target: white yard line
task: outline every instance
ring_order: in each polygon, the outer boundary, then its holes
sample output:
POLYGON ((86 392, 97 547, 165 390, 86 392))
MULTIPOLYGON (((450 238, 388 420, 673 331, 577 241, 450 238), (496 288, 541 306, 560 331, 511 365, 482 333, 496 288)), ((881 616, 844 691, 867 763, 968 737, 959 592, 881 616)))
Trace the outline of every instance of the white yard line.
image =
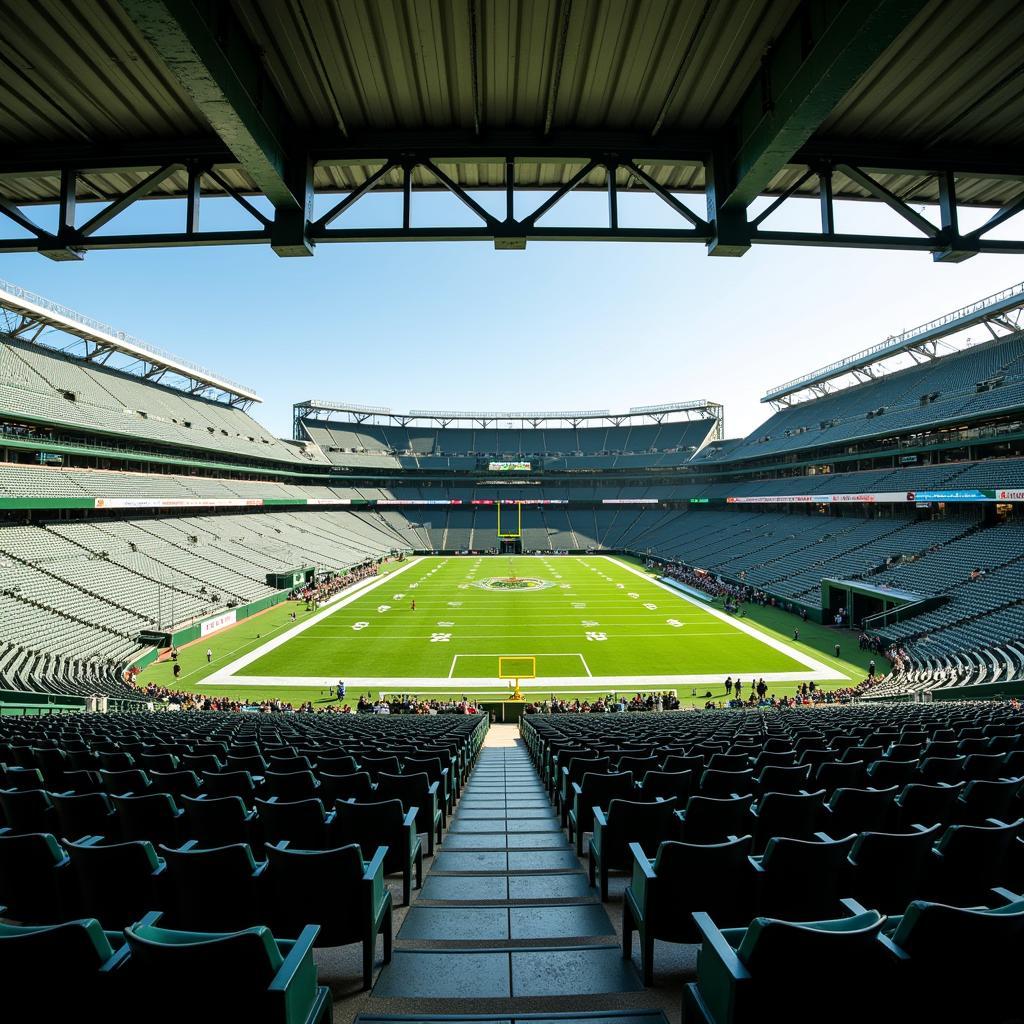
MULTIPOLYGON (((757 639, 768 646, 804 665, 816 674, 812 678, 825 680, 848 679, 845 675, 783 642, 762 632, 753 626, 705 604, 679 590, 650 577, 645 573, 611 556, 601 556, 609 561, 686 602, 702 609, 709 614, 722 621, 727 622, 739 631, 757 639)), ((766 682, 770 676, 765 675, 766 682)), ((759 677, 761 673, 753 673, 759 677)))
POLYGON ((203 685, 222 685, 228 681, 233 683, 238 681, 229 678, 236 672, 252 663, 271 651, 282 645, 362 596, 392 580, 417 564, 421 559, 415 558, 402 568, 355 584, 326 601, 324 609, 311 618, 235 660, 201 681, 203 685))

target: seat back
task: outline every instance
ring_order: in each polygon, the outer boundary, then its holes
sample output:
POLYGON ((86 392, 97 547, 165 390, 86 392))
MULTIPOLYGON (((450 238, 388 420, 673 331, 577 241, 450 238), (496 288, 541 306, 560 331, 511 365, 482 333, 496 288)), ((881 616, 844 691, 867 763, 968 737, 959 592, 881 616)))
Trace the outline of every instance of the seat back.
POLYGON ((754 823, 751 814, 752 796, 747 795, 725 798, 716 798, 694 795, 687 801, 683 826, 683 839, 690 843, 710 843, 724 841, 728 835, 744 835, 753 831, 754 823))
POLYGON ((167 901, 164 921, 168 926, 206 932, 228 931, 265 923, 257 889, 257 864, 249 846, 245 844, 231 844, 222 846, 182 850, 161 846, 160 853, 166 863, 166 883, 173 897, 167 901))
POLYGON ((246 841, 249 837, 249 810, 240 796, 198 797, 183 796, 181 802, 184 814, 181 832, 182 838, 198 840, 202 847, 214 847, 246 841))
POLYGON ((641 787, 642 794, 645 799, 667 798, 676 797, 678 805, 684 804, 691 794, 694 784, 693 771, 670 772, 653 770, 645 772, 641 787))
POLYGON ((823 955, 826 962, 862 965, 872 963, 877 955, 877 938, 884 919, 876 912, 870 911, 852 917, 804 923, 795 923, 763 917, 755 918, 746 930, 737 952, 741 961, 757 979, 766 979, 787 973, 794 964, 812 962, 823 955))
POLYGON ((104 845, 65 844, 81 909, 86 915, 98 918, 106 930, 121 928, 140 918, 156 905, 156 881, 162 865, 152 844, 146 840, 104 845))
POLYGON ((342 945, 362 939, 369 924, 365 889, 360 884, 365 868, 360 844, 352 844, 321 851, 300 851, 268 845, 266 883, 271 926, 277 934, 295 935, 312 919, 322 928, 316 944, 328 946, 342 945), (347 894, 345 900, 324 901, 322 894, 333 889, 347 894))
POLYGON ((675 817, 676 800, 671 798, 662 802, 648 803, 619 799, 611 799, 607 812, 607 827, 602 834, 600 855, 608 867, 625 867, 632 863, 628 848, 630 843, 639 843, 643 849, 656 849, 663 840, 678 838, 678 821, 675 817))
MULTIPOLYGON (((181 979, 205 977, 215 963, 218 978, 231 980, 205 985, 202 994, 202 1016, 209 1020, 258 1020, 281 1019, 280 1010, 271 1018, 273 1003, 268 999, 267 990, 283 962, 282 953, 269 928, 260 926, 225 934, 175 931, 154 926, 138 926, 124 929, 131 952, 125 971, 141 985, 158 978, 181 979)), ((147 1020, 162 1023, 186 1020, 196 1012, 196 995, 193 985, 168 984, 160 986, 160 994, 147 1009, 147 1020)), ((315 992, 316 975, 314 970, 310 983, 315 992)))

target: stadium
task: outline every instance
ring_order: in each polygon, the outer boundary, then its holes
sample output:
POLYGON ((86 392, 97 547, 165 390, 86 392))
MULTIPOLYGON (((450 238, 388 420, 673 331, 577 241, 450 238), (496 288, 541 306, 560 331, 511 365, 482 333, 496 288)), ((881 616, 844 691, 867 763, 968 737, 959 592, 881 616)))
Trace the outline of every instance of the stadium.
MULTIPOLYGON (((102 1014, 110 1021, 419 1022, 622 1024, 1024 1019, 1015 973, 1024 933, 1024 282, 948 302, 937 279, 927 320, 880 337, 856 327, 871 284, 845 283, 858 345, 841 351, 822 323, 813 361, 787 381, 759 383, 759 409, 734 406, 735 378, 646 372, 678 401, 532 410, 507 367, 516 361, 480 326, 480 375, 508 381, 506 405, 439 407, 430 386, 454 360, 432 341, 390 384, 423 408, 388 402, 389 383, 359 369, 380 339, 348 334, 345 350, 276 409, 214 339, 200 364, 130 333, 115 300, 78 301, 20 283, 31 265, 55 266, 68 289, 82 262, 130 251, 140 263, 216 247, 226 270, 242 245, 287 260, 369 245, 473 243, 495 261, 528 261, 548 243, 634 243, 665 253, 705 248, 741 301, 743 255, 810 247, 913 254, 951 276, 976 258, 1019 268, 1024 193, 1019 5, 938 0, 695 2, 258 0, 54 0, 34 6, 1 3, 12 53, 0 70, 0 357, 0 1002, 14 1020, 102 1014), (350 211, 382 197, 402 224, 370 227, 350 211), (412 205, 450 199, 459 213, 425 227, 412 205), (813 224, 766 223, 790 203, 811 204, 813 224), (551 223, 575 198, 596 220, 551 223), (352 399, 304 397, 341 381, 352 399)), ((631 360, 628 338, 607 366, 583 343, 559 337, 594 397, 631 360)), ((151 322, 189 342, 189 297, 151 322)), ((728 327, 740 357, 759 342, 754 318, 728 327)), ((291 337, 272 356, 284 371, 291 337)))

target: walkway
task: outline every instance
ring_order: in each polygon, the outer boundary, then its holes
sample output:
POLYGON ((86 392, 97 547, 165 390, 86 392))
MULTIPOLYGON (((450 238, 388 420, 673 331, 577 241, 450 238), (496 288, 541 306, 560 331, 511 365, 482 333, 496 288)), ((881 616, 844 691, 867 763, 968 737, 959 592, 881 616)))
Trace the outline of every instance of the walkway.
POLYGON ((382 972, 361 1016, 364 1021, 387 1014, 501 1014, 505 1020, 523 1012, 574 1012, 638 1010, 658 1005, 644 990, 633 963, 621 959, 615 929, 560 828, 558 820, 514 726, 494 726, 490 732, 421 892, 406 916, 396 939, 394 959, 382 972))

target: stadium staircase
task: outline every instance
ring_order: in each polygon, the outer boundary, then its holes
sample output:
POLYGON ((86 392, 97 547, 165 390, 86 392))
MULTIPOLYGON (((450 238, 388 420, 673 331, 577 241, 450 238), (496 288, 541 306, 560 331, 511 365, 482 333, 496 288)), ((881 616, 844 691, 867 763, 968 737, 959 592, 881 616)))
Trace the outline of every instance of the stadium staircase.
POLYGON ((664 1024, 663 1010, 677 1014, 681 989, 645 989, 632 961, 623 960, 615 925, 590 883, 562 829, 515 726, 496 726, 491 729, 453 817, 443 845, 398 932, 391 964, 384 967, 357 1021, 361 1024, 400 1020, 424 1020, 429 1015, 472 1014, 475 1020, 511 1022, 525 1013, 542 1014, 546 1021, 565 1016, 578 1021, 614 1021, 619 1012, 628 1010, 628 1020, 664 1024))

